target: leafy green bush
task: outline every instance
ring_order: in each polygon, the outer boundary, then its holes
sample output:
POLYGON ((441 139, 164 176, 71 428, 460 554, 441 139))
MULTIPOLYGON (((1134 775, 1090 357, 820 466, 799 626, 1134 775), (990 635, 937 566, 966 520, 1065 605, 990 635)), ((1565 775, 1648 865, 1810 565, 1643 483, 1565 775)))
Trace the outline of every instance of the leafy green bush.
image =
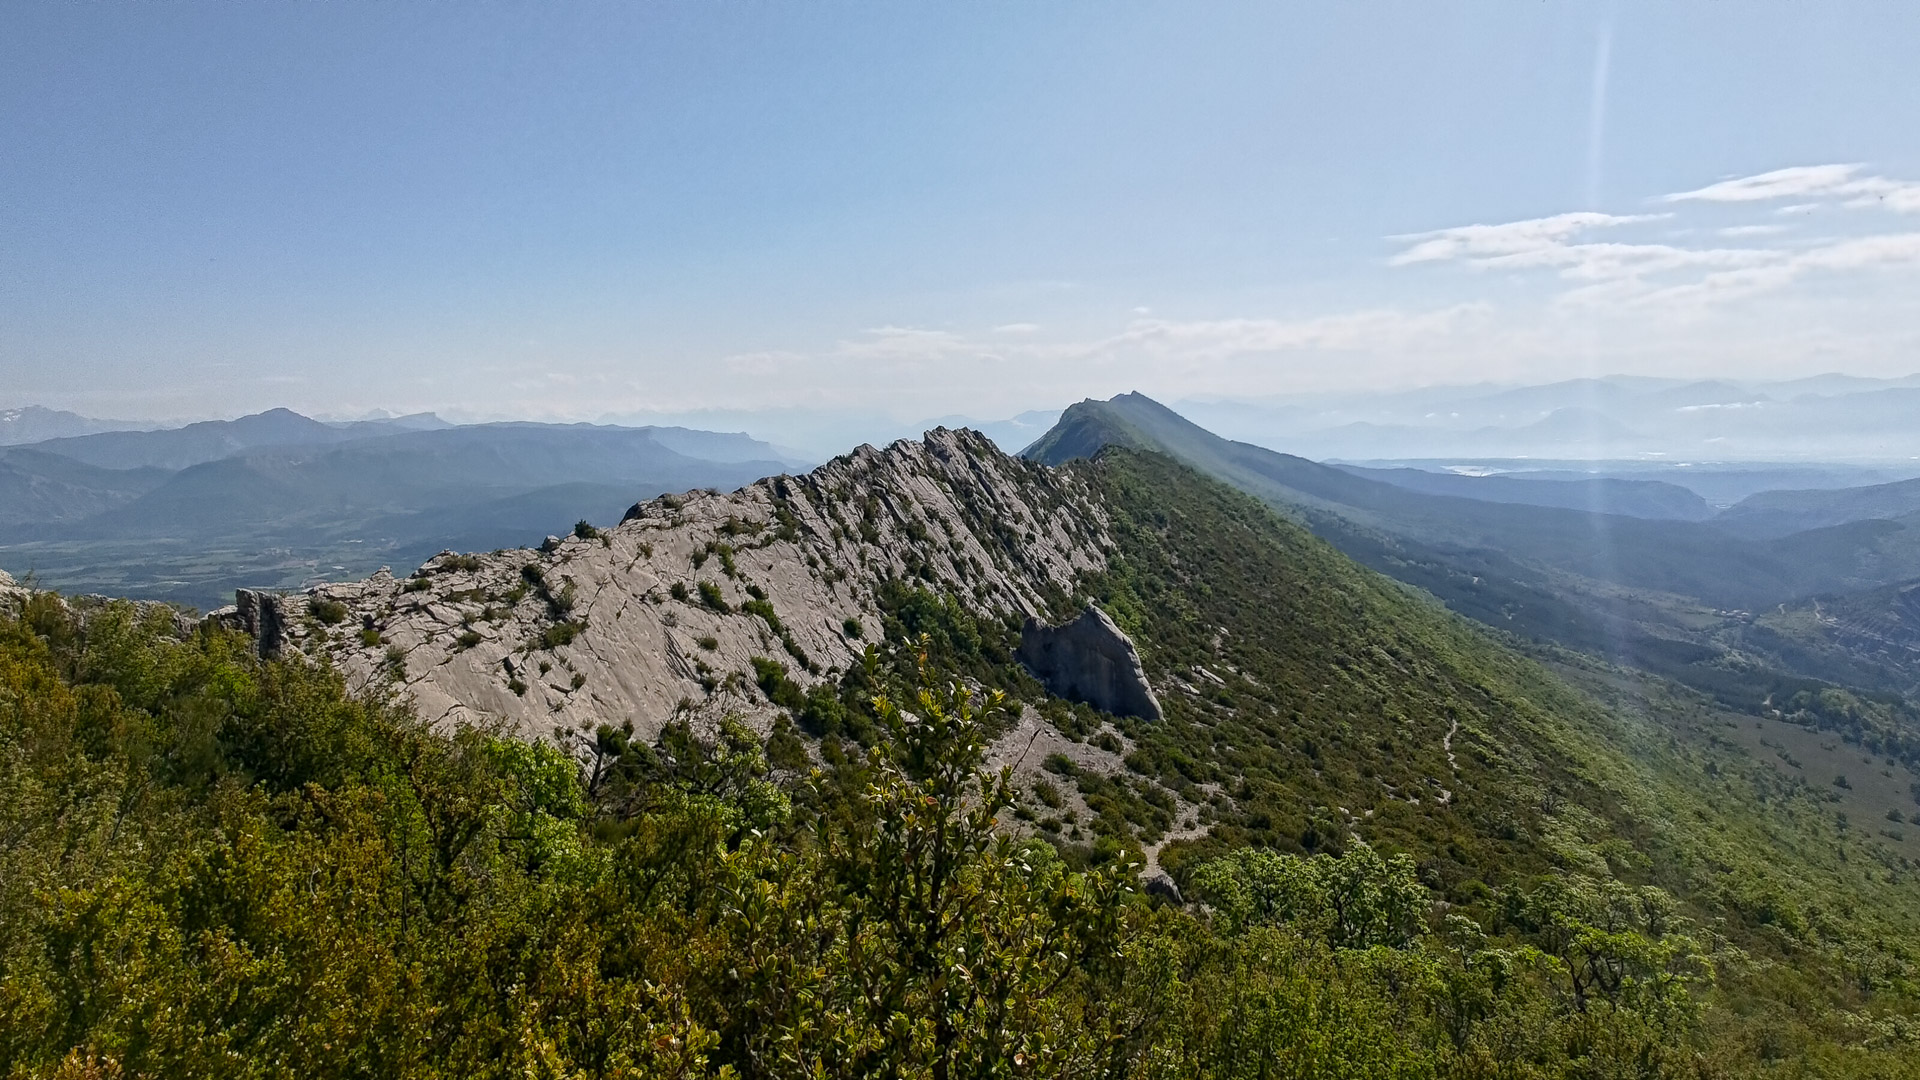
POLYGON ((702 579, 697 582, 697 590, 703 604, 714 611, 722 613, 728 613, 732 610, 720 588, 717 584, 708 580, 702 579))
MULTIPOLYGON (((1142 903, 1118 860, 1080 871, 1051 845, 1007 833, 1010 779, 985 768, 988 731, 973 696, 936 668, 896 684, 871 650, 841 704, 876 730, 864 754, 826 739, 817 771, 790 737, 777 755, 737 720, 706 736, 674 721, 651 743, 606 725, 564 746, 435 727, 379 697, 353 697, 335 671, 298 661, 260 661, 246 637, 213 629, 179 639, 166 615, 115 605, 79 618, 38 600, 0 627, 0 1073, 22 1076, 352 1075, 573 1076, 1495 1077, 1913 1076, 1913 1056, 1897 1025, 1913 1006, 1901 978, 1849 976, 1845 1011, 1822 1012, 1819 952, 1790 969, 1705 945, 1664 891, 1560 873, 1509 883, 1490 898, 1483 922, 1440 908, 1405 861, 1355 845, 1341 858, 1246 851, 1198 863, 1190 883, 1214 914, 1142 903)), ((777 698, 807 709, 809 699, 771 660, 755 667, 777 698)))
POLYGON ((326 625, 336 625, 344 621, 350 612, 348 608, 342 601, 316 596, 309 599, 308 606, 309 613, 318 621, 326 625))

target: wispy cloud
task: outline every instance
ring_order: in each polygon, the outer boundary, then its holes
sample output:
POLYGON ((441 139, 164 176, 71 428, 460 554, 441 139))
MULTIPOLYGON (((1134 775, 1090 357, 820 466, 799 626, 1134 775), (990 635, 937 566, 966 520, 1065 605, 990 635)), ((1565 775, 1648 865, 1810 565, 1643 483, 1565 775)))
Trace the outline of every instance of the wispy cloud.
POLYGON ((1721 271, 1764 265, 1776 257, 1766 249, 1717 247, 1692 248, 1666 243, 1586 240, 1585 234, 1601 230, 1614 230, 1662 219, 1666 215, 1613 215, 1595 212, 1580 212, 1494 225, 1470 225, 1393 238, 1414 243, 1390 259, 1390 265, 1403 266, 1426 262, 1456 261, 1485 270, 1549 270, 1580 285, 1560 297, 1564 303, 1585 304, 1623 301, 1655 291, 1655 280, 1686 270, 1721 271))
MULTIPOLYGON (((1713 234, 1737 244, 1691 245, 1682 242, 1690 229, 1668 229, 1658 241, 1637 239, 1634 227, 1672 217, 1673 213, 1624 215, 1579 212, 1498 224, 1476 224, 1390 238, 1407 245, 1388 260, 1393 267, 1453 261, 1482 270, 1548 271, 1571 285, 1556 297, 1558 307, 1596 308, 1658 304, 1696 308, 1781 289, 1813 274, 1914 268, 1920 261, 1914 234, 1904 232, 1803 238, 1799 243, 1768 241, 1790 231, 1778 223, 1744 223, 1720 227, 1713 234)), ((1897 211, 1920 208, 1920 184, 1866 174, 1859 164, 1837 164, 1784 169, 1660 197, 1659 202, 1741 204, 1787 199, 1828 201, 1795 204, 1801 211, 1837 202, 1848 207, 1881 206, 1897 211)))
POLYGON ((1787 199, 1804 200, 1812 198, 1838 199, 1850 207, 1881 207, 1900 213, 1920 212, 1920 182, 1897 180, 1875 175, 1863 175, 1864 165, 1856 163, 1790 167, 1751 176, 1725 180, 1699 189, 1665 195, 1660 200, 1669 203, 1687 202, 1742 203, 1787 199))
POLYGON ((1397 266, 1423 262, 1459 259, 1491 263, 1507 259, 1527 263, 1546 252, 1565 249, 1568 240, 1582 233, 1654 220, 1663 215, 1615 215, 1584 211, 1494 225, 1478 224, 1397 236, 1390 239, 1418 242, 1392 258, 1389 264, 1397 266))

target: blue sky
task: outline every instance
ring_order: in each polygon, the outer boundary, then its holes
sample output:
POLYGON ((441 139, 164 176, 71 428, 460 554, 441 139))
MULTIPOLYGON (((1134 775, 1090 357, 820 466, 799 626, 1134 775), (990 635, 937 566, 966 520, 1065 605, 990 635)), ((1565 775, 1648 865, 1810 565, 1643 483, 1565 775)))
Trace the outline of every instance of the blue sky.
POLYGON ((41 403, 136 419, 228 415, 281 404, 316 412, 434 408, 458 415, 587 418, 781 407, 985 418, 1138 388, 1159 396, 1252 396, 1482 380, 1536 381, 1603 372, 1771 377, 1835 370, 1890 376, 1920 367, 1920 6, 1899 3, 1583 4, 1496 2, 1472 4, 827 3, 6 5, 0 8, 0 406, 41 403))

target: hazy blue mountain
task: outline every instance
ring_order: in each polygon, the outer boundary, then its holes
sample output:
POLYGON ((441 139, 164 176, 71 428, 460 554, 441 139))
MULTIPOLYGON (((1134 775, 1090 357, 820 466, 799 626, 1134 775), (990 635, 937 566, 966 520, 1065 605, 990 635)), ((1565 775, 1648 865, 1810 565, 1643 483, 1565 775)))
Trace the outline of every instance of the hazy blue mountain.
POLYGON ((1568 479, 1497 475, 1481 476, 1407 468, 1381 469, 1341 464, 1346 471, 1411 491, 1439 495, 1450 495, 1493 502, 1514 503, 1579 510, 1661 520, 1706 520, 1716 512, 1701 496, 1686 487, 1657 480, 1603 477, 1568 479))
POLYGON ((169 471, 151 468, 127 470, 105 469, 35 448, 0 448, 0 530, 18 526, 55 525, 87 518, 133 499, 167 481, 169 471))
POLYGON ((1878 485, 1831 490, 1779 490, 1756 493, 1722 512, 1719 521, 1745 535, 1783 536, 1795 532, 1865 520, 1900 518, 1920 511, 1920 478, 1878 485))
MULTIPOLYGON (((257 450, 186 468, 129 503, 62 529, 63 535, 84 538, 126 538, 144 534, 215 539, 246 535, 343 534, 366 531, 372 518, 438 512, 466 513, 473 505, 562 485, 615 486, 632 492, 621 508, 639 495, 710 486, 733 487, 784 469, 775 461, 711 462, 663 447, 652 430, 573 425, 493 424, 391 434, 330 446, 257 450)), ((578 517, 547 520, 542 531, 564 530, 578 517)))
POLYGON ((1876 485, 1912 478, 1920 470, 1843 464, 1758 462, 1701 464, 1658 460, 1596 461, 1458 457, 1433 459, 1333 460, 1338 466, 1382 470, 1411 469, 1431 473, 1486 476, 1495 475, 1521 480, 1574 481, 1605 479, 1661 482, 1693 491, 1714 508, 1727 508, 1756 493, 1778 490, 1825 490, 1876 485))
POLYGON ((364 437, 370 432, 362 425, 331 426, 286 409, 275 409, 231 420, 204 421, 179 428, 149 431, 120 431, 56 439, 35 444, 38 449, 104 468, 123 469, 150 467, 176 470, 224 458, 244 451, 264 447, 328 444, 364 437))
POLYGON ((715 432, 676 426, 651 426, 644 428, 659 445, 688 457, 723 463, 742 463, 746 462, 777 463, 790 469, 815 464, 791 451, 787 451, 742 432, 715 432))
POLYGON ((369 434, 389 433, 414 430, 442 430, 456 425, 431 412, 399 415, 379 415, 354 419, 322 419, 330 426, 346 430, 369 434))
POLYGON ((58 438, 78 436, 107 431, 140 429, 146 426, 136 422, 94 419, 68 411, 48 409, 39 405, 0 410, 0 446, 20 445, 58 438))
POLYGON ((514 423, 454 426, 416 416, 326 425, 284 410, 167 431, 95 435, 0 450, 0 567, 36 574, 44 584, 217 606, 236 584, 297 584, 313 576, 414 563, 445 547, 471 549, 535 543, 584 519, 610 525, 636 500, 695 488, 732 488, 790 468, 773 447, 742 434, 684 429, 514 423), (104 468, 103 463, 155 462, 135 468, 104 468))

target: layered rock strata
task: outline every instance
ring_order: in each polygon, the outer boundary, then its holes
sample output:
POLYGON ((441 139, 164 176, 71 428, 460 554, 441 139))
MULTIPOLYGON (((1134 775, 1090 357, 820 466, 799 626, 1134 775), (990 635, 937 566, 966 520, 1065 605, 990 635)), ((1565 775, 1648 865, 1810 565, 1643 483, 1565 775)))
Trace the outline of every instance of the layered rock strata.
POLYGON ((1065 603, 1077 579, 1104 566, 1112 546, 1104 512, 1075 476, 1004 455, 978 432, 937 429, 922 441, 861 448, 806 475, 767 478, 729 494, 697 492, 638 503, 618 526, 524 549, 473 555, 441 554, 405 579, 383 571, 365 581, 319 586, 285 612, 284 646, 331 660, 357 684, 411 696, 423 716, 445 724, 493 724, 526 737, 626 720, 649 738, 679 711, 739 713, 764 726, 775 712, 756 688, 755 658, 778 660, 803 687, 843 672, 882 631, 878 591, 889 578, 957 595, 978 613, 1041 616, 1065 603))

